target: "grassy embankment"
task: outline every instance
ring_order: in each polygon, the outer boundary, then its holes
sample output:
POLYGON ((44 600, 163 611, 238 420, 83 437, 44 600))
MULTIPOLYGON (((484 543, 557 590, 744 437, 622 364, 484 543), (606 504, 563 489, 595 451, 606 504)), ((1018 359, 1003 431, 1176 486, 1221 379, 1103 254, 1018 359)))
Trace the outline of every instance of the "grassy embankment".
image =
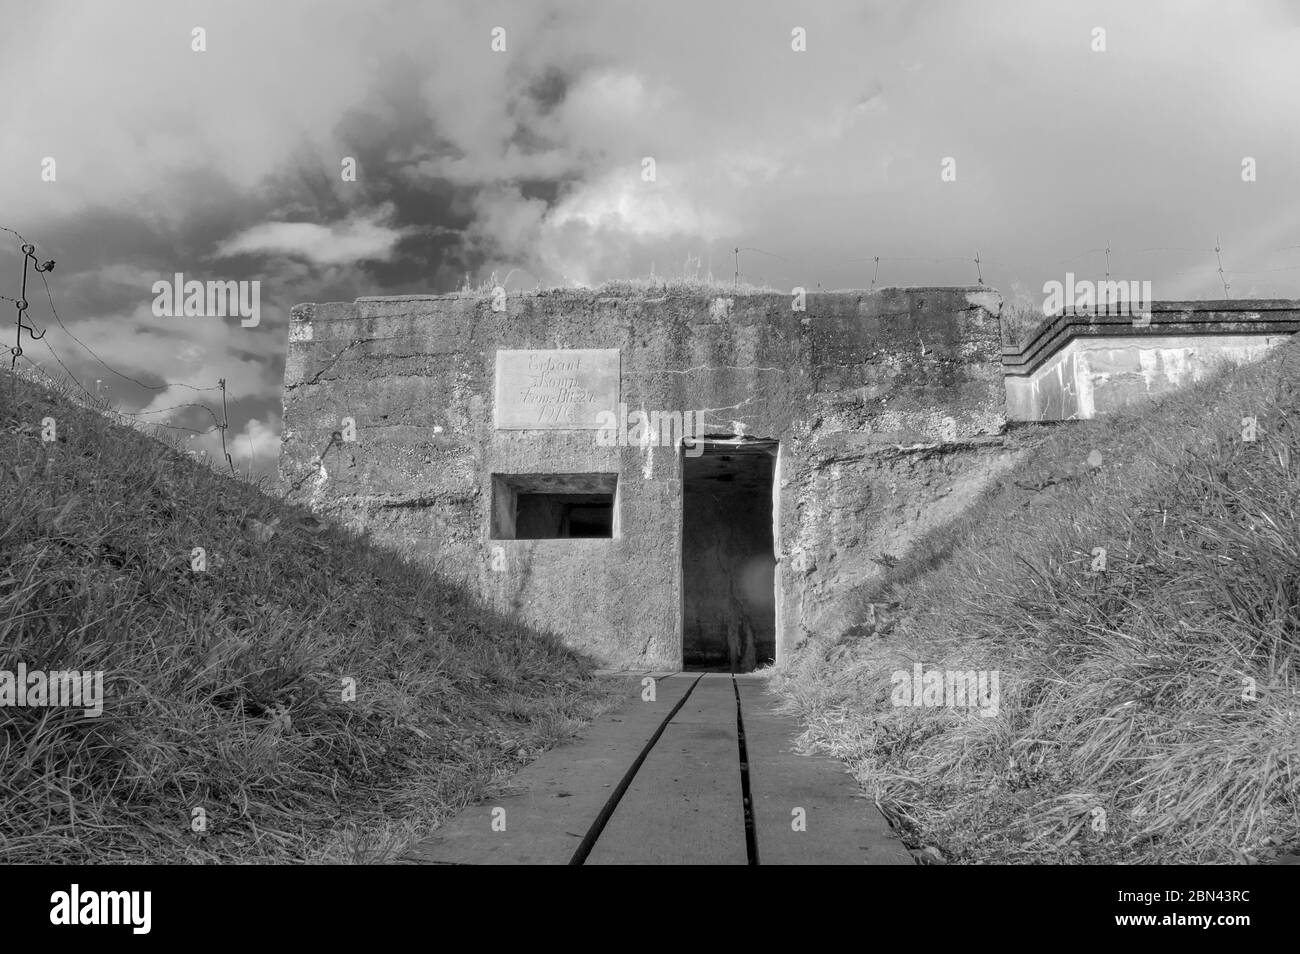
POLYGON ((178 450, 14 374, 0 374, 0 671, 103 670, 104 714, 87 719, 78 708, 0 706, 0 862, 259 862, 376 860, 388 857, 612 703, 610 688, 591 679, 589 665, 555 641, 490 612, 412 563, 188 458, 178 450), (42 441, 42 419, 56 421, 57 441, 42 441), (206 571, 191 569, 195 547, 206 548, 206 571), (345 700, 347 680, 355 682, 355 700, 345 700))
POLYGON ((901 617, 889 633, 835 641, 835 633, 810 642, 775 679, 810 726, 806 741, 844 759, 914 847, 935 847, 944 860, 966 862, 1264 862, 1300 845, 1300 339, 1283 345, 1259 364, 1223 371, 1198 385, 1127 413, 1089 422, 1025 427, 1018 435, 1031 443, 1025 461, 958 521, 926 537, 893 568, 885 584, 860 594, 862 602, 899 602, 901 617), (893 705, 894 672, 913 673, 915 662, 930 670, 999 672, 1000 704, 995 718, 967 709, 893 705), (1244 417, 1257 419, 1257 440, 1242 440, 1244 417), (1097 569, 1097 547, 1106 550, 1105 570, 1097 569), (1086 463, 1095 449, 1101 466, 1086 463))

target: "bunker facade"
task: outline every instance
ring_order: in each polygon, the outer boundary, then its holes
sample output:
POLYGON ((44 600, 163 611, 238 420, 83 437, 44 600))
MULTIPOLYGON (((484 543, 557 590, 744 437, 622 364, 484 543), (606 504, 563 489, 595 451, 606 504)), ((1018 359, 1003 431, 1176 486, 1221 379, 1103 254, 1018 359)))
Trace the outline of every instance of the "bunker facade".
POLYGON ((983 286, 785 294, 660 290, 613 293, 572 290, 497 297, 456 295, 363 299, 293 308, 286 370, 281 475, 293 499, 413 554, 437 571, 610 667, 747 669, 780 659, 810 633, 835 635, 862 620, 864 594, 917 536, 957 515, 967 500, 1012 464, 1014 454, 1002 437, 1006 420, 998 294, 983 286))

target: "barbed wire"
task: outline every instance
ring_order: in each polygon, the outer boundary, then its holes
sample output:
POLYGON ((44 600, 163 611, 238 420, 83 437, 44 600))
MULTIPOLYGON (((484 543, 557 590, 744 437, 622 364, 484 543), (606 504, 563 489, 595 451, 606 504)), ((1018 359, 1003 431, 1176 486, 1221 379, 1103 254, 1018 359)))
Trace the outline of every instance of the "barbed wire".
MULTIPOLYGON (((736 257, 734 280, 736 286, 745 275, 740 269, 740 254, 747 251, 756 252, 798 267, 821 271, 850 265, 872 263, 874 268, 869 288, 873 290, 878 283, 881 263, 902 263, 947 264, 955 262, 971 263, 974 267, 976 282, 984 285, 982 266, 992 266, 999 269, 1016 267, 1003 261, 986 258, 977 250, 973 257, 955 256, 926 257, 922 256, 869 256, 833 262, 809 261, 784 256, 759 247, 736 246, 732 249, 736 257)), ((1216 261, 1206 263, 1224 285, 1224 297, 1228 299, 1231 286, 1229 279, 1232 275, 1259 275, 1300 269, 1300 265, 1258 270, 1228 270, 1223 267, 1221 254, 1224 248, 1217 235, 1215 245, 1206 247, 1182 246, 1166 246, 1144 247, 1130 250, 1112 247, 1108 240, 1105 246, 1087 249, 1074 256, 1058 260, 1058 264, 1067 265, 1092 255, 1104 255, 1104 273, 1108 280, 1112 273, 1112 257, 1136 253, 1175 252, 1214 255, 1216 261)), ((1270 254, 1300 249, 1300 245, 1260 250, 1270 254)))
MULTIPOLYGON (((198 435, 207 434, 219 429, 222 425, 218 423, 208 428, 202 430, 178 425, 149 421, 144 423, 151 427, 156 427, 189 432, 198 435)), ((39 364, 25 354, 20 358, 57 387, 62 387, 63 383, 51 375, 39 364)), ((97 402, 103 402, 102 398, 97 397, 86 390, 74 376, 70 374, 60 362, 70 381, 82 388, 85 393, 97 402)), ((124 412, 110 406, 107 410, 112 414, 127 417, 131 416, 129 412, 124 412)))
POLYGON ((0 231, 12 234, 20 240, 23 265, 21 298, 0 297, 15 304, 18 313, 15 346, 10 348, 12 369, 20 358, 61 389, 63 385, 23 351, 21 337, 25 330, 33 340, 43 341, 50 354, 66 376, 91 402, 91 406, 124 419, 131 419, 149 426, 204 435, 217 431, 221 433, 222 451, 233 473, 235 469, 231 455, 226 448, 225 433, 229 427, 226 380, 222 377, 216 386, 198 386, 185 382, 167 382, 161 385, 150 385, 113 367, 69 329, 60 318, 46 274, 54 268, 55 262, 51 260, 41 264, 34 255, 36 246, 17 230, 0 225, 0 231), (40 330, 26 320, 29 304, 26 299, 27 272, 33 262, 36 273, 40 274, 52 316, 61 330, 108 371, 146 390, 163 391, 176 386, 198 392, 221 390, 223 400, 223 416, 219 419, 211 407, 197 402, 187 402, 163 408, 128 411, 115 407, 98 393, 92 393, 64 362, 47 337, 48 329, 40 330), (214 422, 211 427, 200 429, 156 421, 139 420, 145 416, 190 408, 205 411, 214 422))
POLYGON ((0 231, 8 232, 19 238, 20 242, 24 244, 30 244, 34 246, 36 244, 29 241, 25 236, 13 229, 4 226, 0 226, 0 231))
POLYGON ((169 382, 162 385, 149 385, 108 365, 97 353, 83 342, 64 325, 57 311, 44 273, 42 273, 42 279, 53 316, 60 327, 69 337, 86 351, 107 370, 121 378, 130 381, 140 387, 149 390, 165 390, 171 387, 181 387, 190 389, 198 392, 220 390, 220 386, 200 387, 181 382, 169 382))

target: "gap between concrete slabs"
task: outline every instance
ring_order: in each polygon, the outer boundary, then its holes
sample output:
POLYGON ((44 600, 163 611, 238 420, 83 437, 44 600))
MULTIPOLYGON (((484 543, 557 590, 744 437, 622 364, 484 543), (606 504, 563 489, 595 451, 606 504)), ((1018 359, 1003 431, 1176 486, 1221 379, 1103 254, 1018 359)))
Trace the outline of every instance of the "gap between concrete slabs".
POLYGON ((645 760, 585 862, 592 865, 627 864, 689 865, 694 864, 745 865, 747 860, 736 721, 736 700, 730 675, 706 673, 645 760))
POLYGON ((872 801, 863 797, 860 787, 839 761, 827 757, 799 755, 792 750, 797 727, 791 717, 776 711, 779 700, 767 692, 761 678, 743 675, 736 677, 744 720, 750 785, 760 864, 811 865, 846 864, 915 864, 914 859, 894 834, 872 801), (794 830, 794 809, 803 809, 806 831, 794 830))

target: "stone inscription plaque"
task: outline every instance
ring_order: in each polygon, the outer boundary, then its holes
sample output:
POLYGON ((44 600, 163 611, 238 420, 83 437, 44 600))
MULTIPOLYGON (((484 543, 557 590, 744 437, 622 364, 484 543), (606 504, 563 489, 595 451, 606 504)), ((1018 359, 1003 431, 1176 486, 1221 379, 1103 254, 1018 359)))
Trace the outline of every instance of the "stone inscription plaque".
POLYGON ((598 415, 603 411, 616 412, 619 403, 620 353, 619 349, 574 349, 570 350, 501 350, 496 353, 495 398, 495 428, 500 429, 599 429, 598 415))

